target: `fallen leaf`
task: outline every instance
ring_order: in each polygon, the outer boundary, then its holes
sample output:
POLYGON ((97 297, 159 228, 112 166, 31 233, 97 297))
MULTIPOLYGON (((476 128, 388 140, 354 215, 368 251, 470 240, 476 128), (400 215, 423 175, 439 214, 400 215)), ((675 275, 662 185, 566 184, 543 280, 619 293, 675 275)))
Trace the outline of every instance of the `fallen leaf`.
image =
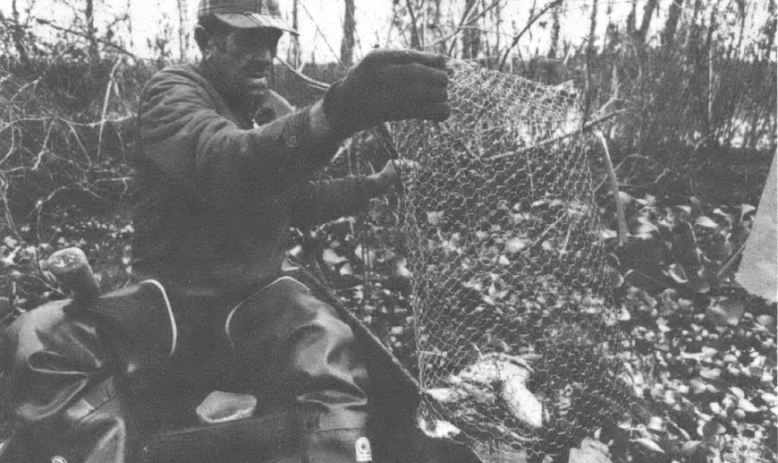
POLYGON ((636 439, 632 439, 631 441, 639 444, 651 451, 664 454, 665 452, 656 442, 650 439, 646 438, 640 438, 636 439))
POLYGON ((701 216, 697 218, 695 222, 695 226, 696 226, 709 229, 716 229, 718 226, 718 224, 707 216, 701 216))
POLYGON ((648 429, 655 431, 660 432, 664 431, 664 420, 660 417, 656 416, 652 416, 654 417, 651 417, 647 426, 648 429))
POLYGON ((684 284, 688 282, 688 280, 682 267, 674 263, 668 267, 667 273, 675 282, 680 284, 684 284))
POLYGON ((330 248, 325 248, 322 253, 322 259, 327 265, 331 267, 335 267, 340 264, 347 262, 347 258, 344 257, 337 254, 334 250, 330 248))
POLYGON ((747 399, 743 398, 738 401, 738 408, 743 411, 750 414, 755 413, 759 413, 760 409, 747 399))
POLYGON ((704 368, 699 373, 701 377, 708 379, 716 379, 720 377, 722 372, 722 370, 718 368, 704 368))
POLYGON ((436 226, 440 224, 444 216, 444 211, 440 211, 436 212, 427 212, 427 219, 430 225, 436 226))
POLYGON ((706 309, 705 316, 707 320, 720 326, 737 326, 741 318, 744 314, 746 305, 744 300, 740 298, 728 297, 724 297, 715 301, 706 309))
POLYGON ((687 215, 691 215, 692 210, 691 206, 685 205, 678 205, 671 207, 675 210, 686 214, 687 215))
MULTIPOLYGON (((611 463, 612 461, 608 453, 608 449, 606 445, 590 439, 584 439, 581 444, 581 449, 576 448, 570 449, 568 463, 611 463)), ((509 460, 512 461, 524 461, 522 460, 509 460)))
POLYGON ((435 438, 446 438, 450 439, 462 432, 455 426, 447 421, 439 420, 435 420, 431 427, 426 425, 421 426, 421 429, 428 435, 435 438))
POLYGON ((527 240, 523 240, 517 237, 514 237, 509 239, 506 243, 506 252, 509 254, 513 254, 517 253, 526 248, 527 244, 527 240))
POLYGON ((681 447, 682 452, 687 458, 691 458, 699 449, 702 444, 702 441, 694 440, 696 441, 688 441, 683 443, 681 447))
POLYGON ((339 275, 344 276, 349 276, 354 274, 354 272, 351 264, 347 262, 340 266, 340 267, 338 271, 339 275))
POLYGON ((451 403, 456 402, 463 398, 461 393, 456 390, 452 388, 433 388, 425 391, 425 394, 433 399, 438 402, 443 403, 451 403))
POLYGON ((776 333, 776 321, 775 317, 768 315, 760 315, 756 317, 757 322, 767 328, 769 332, 776 333))
POLYGON ((515 417, 521 422, 534 428, 538 428, 542 426, 543 422, 543 405, 524 385, 519 379, 513 380, 509 379, 503 383, 502 396, 508 405, 515 417))
POLYGON ((745 395, 744 391, 741 388, 734 386, 729 389, 738 399, 744 399, 745 395))
POLYGON ((745 203, 740 206, 741 212, 741 220, 747 215, 751 213, 756 211, 756 207, 752 205, 745 203))

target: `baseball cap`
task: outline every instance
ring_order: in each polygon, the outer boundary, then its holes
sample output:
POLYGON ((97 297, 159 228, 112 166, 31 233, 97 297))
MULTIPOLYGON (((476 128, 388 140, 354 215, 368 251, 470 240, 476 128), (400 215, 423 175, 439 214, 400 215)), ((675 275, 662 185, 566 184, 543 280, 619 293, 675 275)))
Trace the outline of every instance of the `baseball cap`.
POLYGON ((257 28, 272 28, 298 35, 297 31, 287 26, 282 18, 277 0, 200 0, 198 8, 198 18, 203 18, 212 15, 229 26, 240 29, 257 28))

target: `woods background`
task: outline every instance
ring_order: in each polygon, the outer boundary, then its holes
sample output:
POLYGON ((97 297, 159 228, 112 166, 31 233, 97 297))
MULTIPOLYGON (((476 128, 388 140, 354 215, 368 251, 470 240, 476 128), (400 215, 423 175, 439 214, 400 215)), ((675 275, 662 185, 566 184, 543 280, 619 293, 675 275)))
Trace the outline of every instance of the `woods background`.
MULTIPOLYGON (((603 126, 622 192, 631 239, 620 249, 606 229, 603 242, 612 250, 611 270, 624 331, 634 340, 628 351, 636 390, 652 409, 646 424, 634 423, 621 438, 631 450, 612 453, 636 461, 776 461, 776 306, 743 293, 733 280, 776 145, 776 1, 716 0, 565 0, 521 2, 522 17, 511 15, 518 4, 508 0, 381 0, 391 5, 385 44, 435 51, 555 86, 571 80, 578 91, 585 120, 620 111, 603 126), (568 39, 562 25, 574 23, 585 32, 568 39)), ((66 296, 39 264, 56 249, 75 244, 85 249, 105 289, 119 287, 129 281, 132 228, 129 212, 134 191, 127 156, 135 146, 136 106, 144 81, 170 62, 193 60, 192 20, 194 6, 178 0, 155 36, 142 43, 133 42, 130 0, 110 6, 91 0, 49 0, 53 8, 41 8, 40 3, 12 0, 0 13, 0 316, 5 322, 47 300, 66 296)), ((365 265, 351 221, 337 223, 322 232, 322 266, 341 297, 413 369, 412 317, 400 250, 384 250, 375 268, 377 274, 369 285, 361 278, 365 265)), ((368 3, 345 0, 337 5, 342 33, 337 44, 315 35, 316 53, 291 40, 283 44, 275 85, 295 106, 307 105, 323 95, 289 69, 323 82, 334 82, 361 54, 355 10, 369 7, 368 3)), ((596 192, 605 223, 616 230, 613 200, 604 180, 596 192)), ((306 0, 294 0, 285 6, 292 27, 299 28, 306 0)), ((356 152, 359 141, 345 147, 356 152)))

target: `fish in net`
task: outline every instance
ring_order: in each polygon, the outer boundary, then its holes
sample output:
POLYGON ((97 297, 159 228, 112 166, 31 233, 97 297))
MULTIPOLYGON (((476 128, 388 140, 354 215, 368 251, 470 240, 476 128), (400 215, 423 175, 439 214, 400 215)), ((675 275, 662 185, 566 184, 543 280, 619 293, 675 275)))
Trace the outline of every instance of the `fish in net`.
POLYGON ((594 195, 593 168, 597 158, 589 136, 581 131, 581 118, 573 86, 550 87, 515 76, 484 69, 473 63, 451 60, 449 95, 453 115, 443 123, 405 121, 392 124, 393 149, 402 161, 403 188, 397 221, 411 276, 419 377, 424 396, 419 419, 429 431, 448 429, 448 434, 473 446, 486 461, 515 461, 517 456, 540 462, 544 457, 566 462, 566 454, 599 429, 616 424, 631 409, 635 396, 623 377, 619 351, 621 339, 608 282, 600 221, 594 195))

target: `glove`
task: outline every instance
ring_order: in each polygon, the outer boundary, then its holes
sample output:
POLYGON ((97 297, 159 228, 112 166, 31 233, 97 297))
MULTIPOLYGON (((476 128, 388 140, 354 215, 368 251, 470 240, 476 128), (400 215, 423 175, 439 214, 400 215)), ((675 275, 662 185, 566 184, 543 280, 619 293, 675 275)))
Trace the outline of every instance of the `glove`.
POLYGON ((347 136, 382 122, 407 119, 444 120, 450 115, 447 90, 448 78, 445 68, 445 57, 439 55, 407 50, 376 50, 367 55, 363 60, 350 70, 344 79, 333 84, 325 94, 323 108, 327 121, 337 134, 347 136))

